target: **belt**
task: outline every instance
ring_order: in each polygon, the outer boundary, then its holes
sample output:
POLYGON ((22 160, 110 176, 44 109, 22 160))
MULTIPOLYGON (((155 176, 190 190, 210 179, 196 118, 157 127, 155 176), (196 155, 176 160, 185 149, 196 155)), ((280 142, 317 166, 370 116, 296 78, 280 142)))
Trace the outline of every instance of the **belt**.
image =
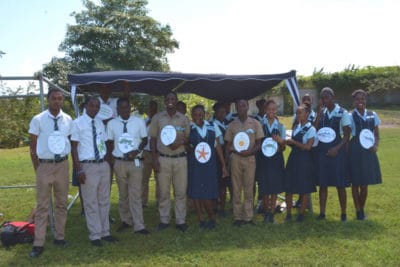
POLYGON ((39 159, 39 162, 42 163, 59 163, 64 161, 68 159, 68 156, 63 156, 65 157, 60 157, 60 158, 56 160, 54 159, 39 159))
POLYGON ((104 159, 99 159, 101 160, 85 160, 79 162, 81 163, 103 163, 104 161, 104 159))
POLYGON ((180 152, 182 153, 171 155, 159 153, 160 156, 170 158, 175 158, 184 157, 188 154, 185 152, 180 152))
POLYGON ((137 159, 142 161, 144 159, 142 158, 138 158, 140 157, 132 159, 119 157, 115 157, 113 158, 118 160, 125 161, 135 161, 133 160, 137 159))

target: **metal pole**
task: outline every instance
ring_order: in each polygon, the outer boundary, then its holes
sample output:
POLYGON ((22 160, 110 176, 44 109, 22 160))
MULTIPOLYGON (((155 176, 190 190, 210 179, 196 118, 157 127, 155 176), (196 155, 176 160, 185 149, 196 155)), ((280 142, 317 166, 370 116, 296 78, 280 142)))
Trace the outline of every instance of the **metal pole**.
POLYGON ((44 111, 45 107, 44 109, 44 96, 43 83, 43 79, 41 73, 39 76, 40 95, 41 107, 41 111, 44 111))

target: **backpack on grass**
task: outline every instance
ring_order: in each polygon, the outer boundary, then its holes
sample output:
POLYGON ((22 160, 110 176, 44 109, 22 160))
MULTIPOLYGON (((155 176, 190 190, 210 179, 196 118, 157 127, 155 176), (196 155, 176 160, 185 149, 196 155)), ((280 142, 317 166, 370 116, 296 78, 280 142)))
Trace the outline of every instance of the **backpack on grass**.
POLYGON ((0 227, 1 227, 1 231, 0 238, 3 245, 3 246, 7 247, 18 244, 27 243, 32 243, 34 239, 34 224, 29 222, 15 222, 5 221, 0 227))

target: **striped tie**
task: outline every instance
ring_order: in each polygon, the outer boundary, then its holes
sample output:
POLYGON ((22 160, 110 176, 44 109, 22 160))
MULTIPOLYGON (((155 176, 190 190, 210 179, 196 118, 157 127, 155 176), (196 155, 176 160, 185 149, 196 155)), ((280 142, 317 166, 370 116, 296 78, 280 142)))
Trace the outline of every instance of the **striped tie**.
MULTIPOLYGON (((54 131, 59 131, 59 128, 57 123, 59 118, 61 118, 59 117, 57 118, 53 118, 54 124, 54 131)), ((54 161, 59 161, 61 157, 61 155, 59 154, 55 154, 54 159, 56 160, 54 161)))
POLYGON ((92 126, 93 142, 94 148, 95 160, 98 161, 100 160, 99 149, 98 151, 97 142, 97 134, 95 124, 95 120, 92 120, 92 126))

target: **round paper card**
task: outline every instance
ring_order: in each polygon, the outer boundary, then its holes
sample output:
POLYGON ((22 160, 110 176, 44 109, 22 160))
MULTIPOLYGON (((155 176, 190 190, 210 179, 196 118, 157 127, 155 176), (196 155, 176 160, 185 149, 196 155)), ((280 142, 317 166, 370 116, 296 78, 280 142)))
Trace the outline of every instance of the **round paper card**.
POLYGON ((48 147, 50 151, 51 152, 55 154, 60 154, 64 151, 66 144, 65 138, 61 134, 59 131, 55 131, 49 135, 48 142, 48 147))
POLYGON ((197 161, 201 163, 205 163, 209 161, 211 157, 211 149, 208 143, 204 142, 201 142, 196 146, 195 151, 195 156, 197 161))
POLYGON ((106 120, 112 118, 113 114, 112 108, 105 104, 101 104, 100 109, 97 115, 95 116, 101 120, 106 120))
POLYGON ((177 133, 175 127, 171 125, 167 125, 162 128, 160 135, 161 142, 166 146, 170 145, 171 144, 175 141, 177 133))
POLYGON ((320 129, 319 129, 317 133, 318 139, 321 142, 326 143, 330 143, 336 138, 336 134, 334 130, 332 128, 328 127, 324 127, 320 129))
POLYGON ((248 149, 250 144, 250 140, 248 134, 244 132, 240 132, 235 135, 233 142, 234 147, 237 152, 240 152, 248 149))
POLYGON ((262 150, 263 154, 267 157, 271 157, 276 153, 278 149, 278 145, 277 142, 270 137, 269 137, 265 139, 262 144, 262 150))
POLYGON ((131 135, 127 133, 124 133, 119 137, 118 142, 118 147, 121 152, 124 153, 124 154, 134 150, 138 147, 137 146, 134 139, 131 135))
POLYGON ((375 139, 374 135, 372 131, 368 129, 364 129, 360 132, 359 139, 360 143, 363 148, 367 149, 371 148, 374 144, 375 143, 375 139))

